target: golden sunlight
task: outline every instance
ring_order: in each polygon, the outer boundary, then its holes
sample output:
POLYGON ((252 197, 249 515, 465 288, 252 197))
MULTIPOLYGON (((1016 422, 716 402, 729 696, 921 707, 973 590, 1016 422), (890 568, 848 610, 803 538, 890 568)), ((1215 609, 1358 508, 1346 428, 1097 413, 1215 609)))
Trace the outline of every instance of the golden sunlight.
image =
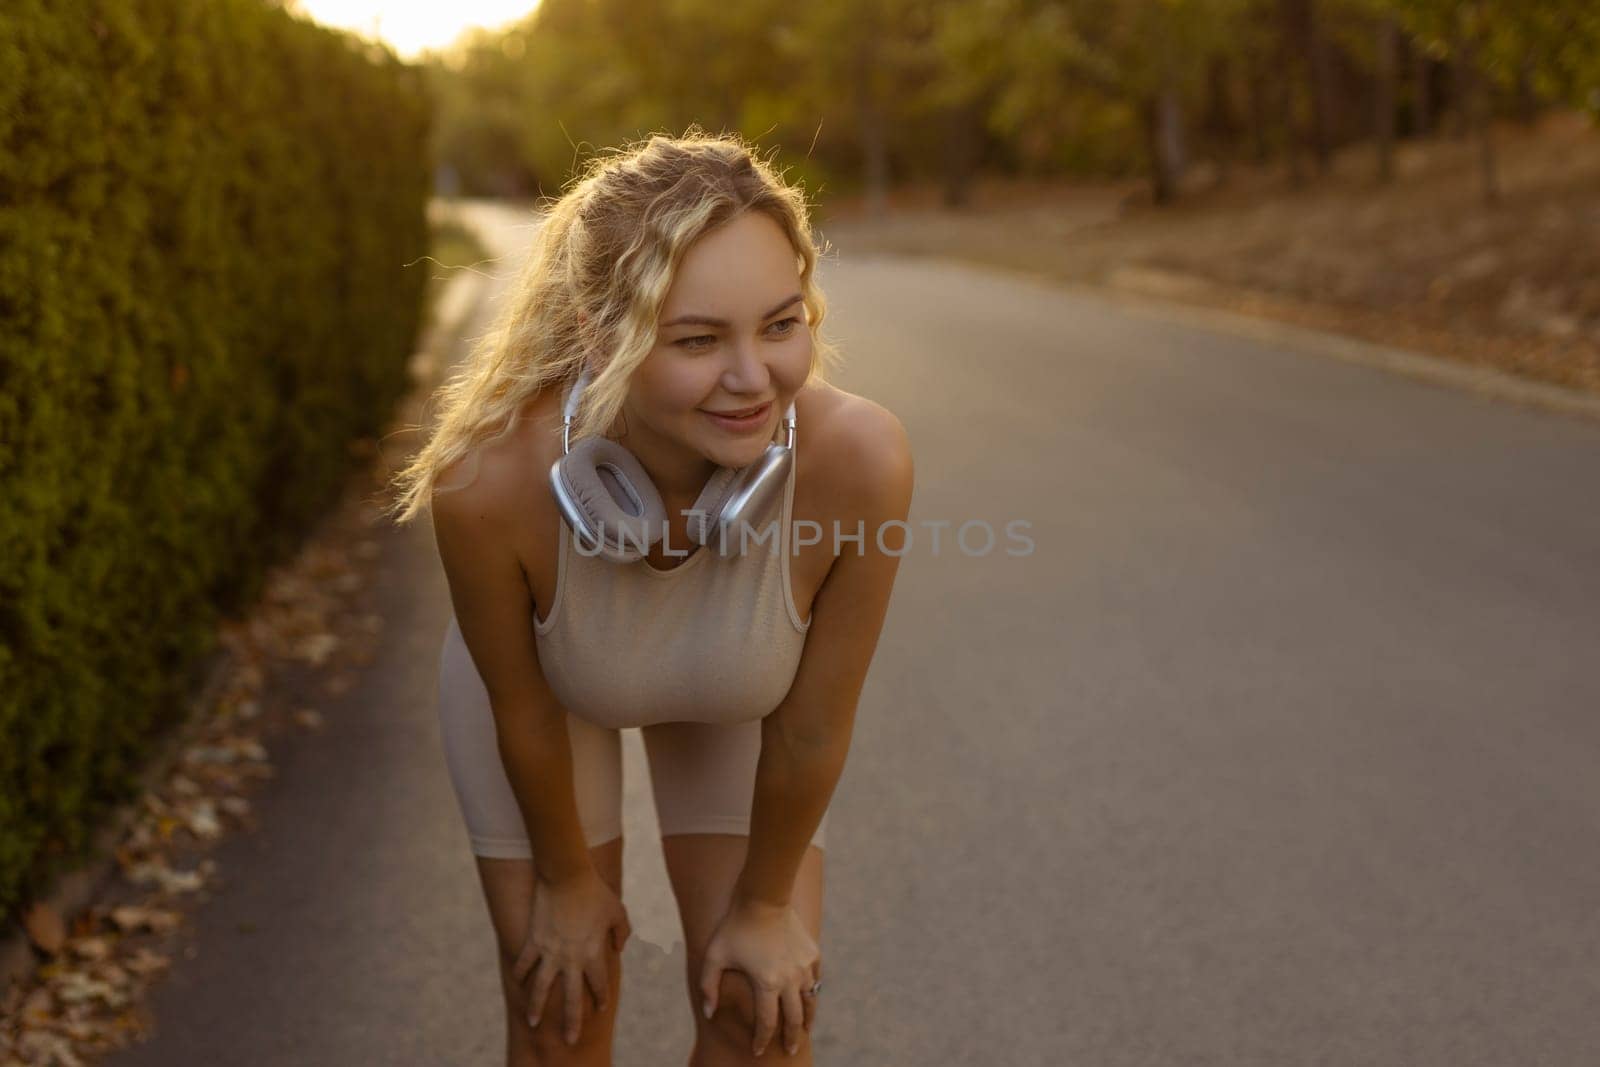
POLYGON ((537 7, 538 0, 453 0, 449 3, 405 2, 401 0, 291 0, 285 7, 325 25, 347 29, 389 43, 403 59, 416 59, 423 50, 442 50, 471 27, 496 28, 522 17, 537 7))

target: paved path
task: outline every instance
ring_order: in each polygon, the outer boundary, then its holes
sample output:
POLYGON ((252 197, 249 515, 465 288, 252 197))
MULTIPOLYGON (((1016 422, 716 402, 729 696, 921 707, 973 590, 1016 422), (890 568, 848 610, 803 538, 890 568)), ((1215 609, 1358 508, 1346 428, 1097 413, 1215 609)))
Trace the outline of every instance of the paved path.
MULTIPOLYGON (((839 385, 878 399, 902 416, 917 449, 916 535, 867 687, 831 823, 824 945, 829 977, 816 1037, 820 1064, 1346 1065, 1580 1064, 1600 1045, 1600 672, 1600 422, 1525 409, 1364 367, 1151 318, 1079 295, 942 262, 850 257, 824 266, 832 329, 852 360, 839 385), (1026 520, 1032 554, 1008 556, 1010 519, 1026 520)), ((373 668, 328 716, 329 730, 280 755, 280 777, 260 800, 261 831, 227 843, 217 858, 231 885, 198 916, 197 953, 163 984, 155 1009, 163 1035, 111 1064, 497 1064, 502 1037, 492 940, 439 750, 432 686, 449 602, 426 523, 383 539, 385 646, 373 668)), ((619 1024, 618 1065, 680 1064, 690 1042, 682 958, 636 743, 630 746, 625 897, 634 917, 619 1024)), ((518 241, 503 212, 484 206, 473 214, 498 246, 518 241)))

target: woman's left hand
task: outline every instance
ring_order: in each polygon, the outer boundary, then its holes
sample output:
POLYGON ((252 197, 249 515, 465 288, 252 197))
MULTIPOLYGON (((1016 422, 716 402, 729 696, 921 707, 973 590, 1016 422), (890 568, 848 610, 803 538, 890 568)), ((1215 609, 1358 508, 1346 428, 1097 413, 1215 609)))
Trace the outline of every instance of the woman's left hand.
POLYGON ((794 907, 734 901, 712 934, 706 952, 701 984, 707 1019, 715 1013, 723 971, 742 970, 751 982, 756 1018, 752 1052, 759 1057, 777 1030, 781 1005, 785 1034, 784 1046, 792 1053, 798 1046, 802 1029, 808 1029, 814 1009, 808 991, 821 977, 820 951, 794 907))

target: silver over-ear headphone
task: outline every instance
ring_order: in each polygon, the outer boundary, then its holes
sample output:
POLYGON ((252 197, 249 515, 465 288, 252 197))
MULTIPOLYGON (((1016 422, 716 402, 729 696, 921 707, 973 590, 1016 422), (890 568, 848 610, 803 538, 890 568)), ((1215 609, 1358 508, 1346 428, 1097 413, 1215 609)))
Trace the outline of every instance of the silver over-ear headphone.
MULTIPOLYGON (((572 387, 563 408, 562 456, 553 463, 550 473, 553 492, 563 518, 583 544, 583 550, 620 563, 640 559, 663 536, 667 515, 659 494, 636 457, 617 441, 594 436, 571 446, 569 432, 590 373, 586 367, 572 387)), ((796 410, 792 400, 784 415, 785 444, 771 443, 753 463, 736 469, 718 466, 689 512, 688 537, 695 543, 725 555, 741 546, 740 525, 761 515, 776 492, 781 492, 792 466, 796 432, 796 410)))

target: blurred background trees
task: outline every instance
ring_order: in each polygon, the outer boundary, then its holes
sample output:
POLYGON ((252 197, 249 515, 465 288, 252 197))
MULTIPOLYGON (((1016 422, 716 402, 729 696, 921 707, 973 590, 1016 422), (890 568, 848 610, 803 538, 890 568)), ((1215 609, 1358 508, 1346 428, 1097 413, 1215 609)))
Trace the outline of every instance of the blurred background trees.
POLYGON ((1145 176, 1155 202, 1174 201, 1190 183, 1226 183, 1232 162, 1277 163, 1294 186, 1326 172, 1334 152, 1354 142, 1372 142, 1374 180, 1392 180, 1394 142, 1438 132, 1477 140, 1484 197, 1498 192, 1491 118, 1528 120, 1553 107, 1600 110, 1600 6, 1586 0, 822 0, 797 5, 769 0, 544 0, 526 18, 499 31, 476 31, 424 60, 438 106, 436 145, 442 189, 480 195, 557 195, 579 153, 658 130, 735 129, 760 143, 778 145, 811 187, 860 194, 870 210, 880 210, 891 183, 937 181, 946 204, 960 207, 979 171, 1023 177, 1145 176))

